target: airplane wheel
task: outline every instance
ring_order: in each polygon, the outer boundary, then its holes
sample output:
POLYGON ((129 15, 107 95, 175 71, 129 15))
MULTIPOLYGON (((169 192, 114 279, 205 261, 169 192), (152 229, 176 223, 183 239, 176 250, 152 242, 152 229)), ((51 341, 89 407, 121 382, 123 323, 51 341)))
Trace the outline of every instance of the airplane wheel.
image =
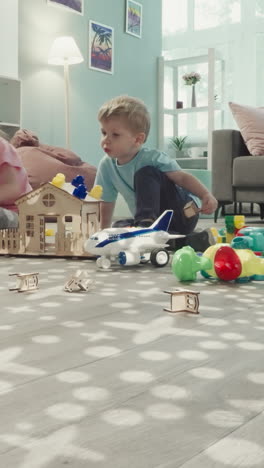
POLYGON ((156 249, 152 251, 150 256, 150 260, 153 265, 157 267, 161 267, 166 266, 169 260, 169 253, 164 249, 156 249))
POLYGON ((111 266, 111 262, 108 258, 100 257, 96 260, 97 267, 98 266, 100 268, 105 269, 109 269, 111 266))

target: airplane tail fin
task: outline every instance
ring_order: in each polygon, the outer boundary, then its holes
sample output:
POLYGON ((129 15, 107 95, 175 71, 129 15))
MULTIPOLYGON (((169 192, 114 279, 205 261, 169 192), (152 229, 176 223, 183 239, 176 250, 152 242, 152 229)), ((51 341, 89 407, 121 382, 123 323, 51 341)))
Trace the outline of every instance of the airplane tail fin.
POLYGON ((150 227, 150 229, 159 230, 168 231, 169 226, 173 215, 173 210, 167 210, 162 213, 162 214, 150 227))

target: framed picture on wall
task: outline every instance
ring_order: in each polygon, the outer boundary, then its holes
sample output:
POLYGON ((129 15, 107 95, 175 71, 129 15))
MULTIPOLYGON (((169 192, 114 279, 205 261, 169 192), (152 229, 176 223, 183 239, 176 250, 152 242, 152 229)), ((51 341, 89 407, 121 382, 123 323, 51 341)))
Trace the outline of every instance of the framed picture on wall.
POLYGON ((130 34, 139 38, 141 38, 142 34, 142 26, 143 12, 143 8, 142 4, 132 0, 127 0, 126 7, 126 33, 130 34))
POLYGON ((89 23, 89 66, 91 69, 107 73, 113 74, 114 64, 113 60, 114 46, 114 29, 110 27, 92 20, 90 20, 89 23))
POLYGON ((69 11, 77 13, 83 15, 84 7, 84 0, 47 0, 48 5, 52 5, 60 7, 69 11))

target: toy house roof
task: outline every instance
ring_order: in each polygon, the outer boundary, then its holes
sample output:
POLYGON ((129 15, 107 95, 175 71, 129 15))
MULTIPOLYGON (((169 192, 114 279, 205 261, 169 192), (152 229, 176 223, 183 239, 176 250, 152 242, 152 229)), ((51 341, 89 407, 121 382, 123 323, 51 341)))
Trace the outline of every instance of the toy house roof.
MULTIPOLYGON (((76 205, 82 205, 86 203, 91 203, 91 202, 80 199, 71 194, 65 190, 58 187, 49 182, 42 184, 39 188, 38 188, 31 191, 26 194, 23 195, 16 200, 16 205, 20 206, 19 205, 24 202, 37 195, 42 194, 40 193, 48 190, 56 196, 63 197, 76 201, 76 205)), ((97 201, 99 200, 95 200, 93 201, 97 201)))

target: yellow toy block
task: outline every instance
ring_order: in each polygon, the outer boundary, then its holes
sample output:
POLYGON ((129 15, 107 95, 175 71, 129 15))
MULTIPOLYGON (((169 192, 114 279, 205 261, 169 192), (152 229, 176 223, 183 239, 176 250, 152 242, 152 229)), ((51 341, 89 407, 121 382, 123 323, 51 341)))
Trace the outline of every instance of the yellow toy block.
POLYGON ((243 215, 235 215, 234 218, 234 226, 236 229, 240 229, 244 227, 245 225, 245 216, 243 215))
POLYGON ((97 185, 93 187, 89 193, 90 196, 98 200, 101 199, 102 195, 102 187, 99 185, 97 185))
POLYGON ((56 186, 60 188, 62 188, 65 183, 65 175, 62 173, 57 173, 55 177, 52 179, 51 183, 56 186))
POLYGON ((235 235, 234 233, 230 233, 226 232, 226 243, 229 243, 230 244, 232 240, 235 236, 235 235))
POLYGON ((48 236, 54 236, 55 234, 55 233, 54 229, 45 229, 45 235, 48 236))

